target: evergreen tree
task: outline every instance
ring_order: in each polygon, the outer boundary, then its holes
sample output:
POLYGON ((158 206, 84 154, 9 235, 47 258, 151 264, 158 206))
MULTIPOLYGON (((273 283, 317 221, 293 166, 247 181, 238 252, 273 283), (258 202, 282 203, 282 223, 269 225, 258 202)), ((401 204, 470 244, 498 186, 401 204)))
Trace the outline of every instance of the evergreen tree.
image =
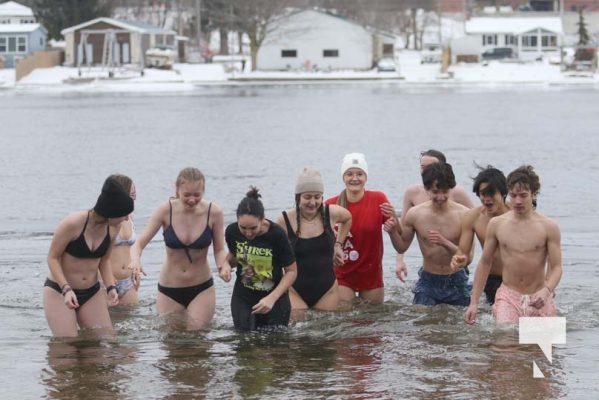
POLYGON ((34 0, 32 8, 37 19, 48 31, 48 37, 54 39, 61 39, 61 30, 102 16, 110 16, 111 12, 110 2, 99 0, 34 0))
POLYGON ((585 21, 584 20, 583 11, 581 8, 579 11, 579 22, 577 23, 578 27, 578 32, 579 38, 578 45, 582 46, 586 45, 590 42, 590 38, 585 21))

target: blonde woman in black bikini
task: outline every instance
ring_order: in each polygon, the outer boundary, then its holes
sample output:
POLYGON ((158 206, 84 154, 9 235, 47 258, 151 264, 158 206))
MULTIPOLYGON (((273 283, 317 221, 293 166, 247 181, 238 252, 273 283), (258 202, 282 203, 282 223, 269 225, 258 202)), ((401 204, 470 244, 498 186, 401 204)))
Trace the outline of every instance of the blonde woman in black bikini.
POLYGON ((216 265, 222 265, 227 255, 224 243, 224 219, 222 209, 216 204, 204 199, 205 181, 204 175, 197 168, 185 168, 179 174, 176 181, 176 196, 163 203, 155 210, 143 232, 132 246, 130 252, 133 272, 141 270, 140 254, 162 226, 167 255, 160 272, 156 304, 158 315, 181 313, 186 315, 187 330, 195 330, 204 328, 211 322, 215 311, 215 290, 210 266, 208 260, 208 248, 212 244, 216 265))

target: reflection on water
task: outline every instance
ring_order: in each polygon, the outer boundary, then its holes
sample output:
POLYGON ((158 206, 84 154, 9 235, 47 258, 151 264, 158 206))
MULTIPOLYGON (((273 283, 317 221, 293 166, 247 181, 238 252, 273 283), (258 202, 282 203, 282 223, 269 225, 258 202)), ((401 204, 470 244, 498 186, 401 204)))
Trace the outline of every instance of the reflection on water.
POLYGON ((599 208, 595 188, 599 182, 597 90, 439 90, 430 88, 425 91, 362 84, 356 85, 293 86, 237 88, 202 88, 186 95, 123 95, 2 96, 5 107, 0 107, 0 181, 4 192, 0 199, 0 385, 6 398, 217 399, 430 399, 501 399, 594 398, 599 389, 597 378, 599 315, 596 254, 599 208), (186 332, 179 317, 157 318, 155 307, 156 285, 165 250, 159 234, 143 253, 147 276, 142 283, 139 306, 111 308, 116 334, 111 340, 96 340, 85 335, 71 342, 52 339, 42 311, 41 290, 47 269, 45 260, 53 229, 68 211, 92 206, 104 176, 119 171, 133 176, 139 193, 134 219, 141 230, 155 206, 173 194, 173 182, 181 167, 199 166, 207 175, 206 197, 222 205, 226 223, 234 221, 236 205, 251 183, 260 186, 269 219, 293 203, 292 186, 300 167, 311 163, 322 171, 328 196, 342 189, 338 171, 342 154, 359 150, 367 154, 370 172, 368 188, 384 190, 394 204, 401 204, 403 190, 418 179, 417 154, 428 147, 445 150, 460 184, 470 188, 475 161, 508 171, 527 161, 536 167, 542 179, 541 211, 555 218, 562 227, 564 274, 557 292, 559 313, 567 318, 567 345, 554 346, 553 363, 549 363, 536 345, 519 345, 515 328, 495 326, 488 306, 482 304, 477 325, 470 327, 462 322, 463 309, 449 306, 423 307, 411 306, 411 292, 421 261, 417 245, 407 252, 408 282, 401 285, 394 276, 394 253, 387 251, 384 259, 385 303, 379 307, 360 305, 348 312, 308 313, 283 332, 242 334, 233 331, 229 305, 232 286, 216 279, 217 306, 214 324, 204 332, 186 332), (547 378, 533 379, 533 360, 547 378))
POLYGON ((80 338, 74 341, 54 340, 49 340, 47 355, 47 367, 43 369, 41 379, 46 389, 47 397, 53 399, 89 398, 91 394, 101 397, 126 398, 130 377, 126 372, 126 366, 135 362, 135 347, 80 338))

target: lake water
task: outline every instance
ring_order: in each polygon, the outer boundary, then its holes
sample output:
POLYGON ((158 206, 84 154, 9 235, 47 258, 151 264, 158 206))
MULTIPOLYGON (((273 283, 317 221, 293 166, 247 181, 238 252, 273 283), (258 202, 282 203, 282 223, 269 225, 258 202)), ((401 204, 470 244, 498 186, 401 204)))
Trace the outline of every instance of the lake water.
POLYGON ((182 93, 78 93, 0 92, 0 382, 4 398, 50 398, 183 399, 192 398, 397 399, 401 398, 500 399, 595 398, 598 390, 599 344, 599 271, 597 264, 599 217, 599 138, 599 90, 541 86, 457 88, 424 86, 408 88, 392 83, 325 84, 204 86, 182 93), (473 163, 491 164, 507 172, 526 162, 536 166, 542 185, 538 208, 561 225, 564 271, 557 298, 559 315, 567 318, 567 343, 554 346, 551 364, 536 345, 518 345, 517 329, 495 325, 487 305, 481 309, 477 326, 463 324, 461 307, 417 307, 410 305, 420 259, 416 242, 407 253, 410 280, 404 285, 394 278, 394 254, 388 240, 384 257, 386 300, 382 306, 359 306, 347 313, 309 314, 305 321, 293 323, 287 332, 267 334, 242 334, 234 332, 228 304, 233 285, 216 279, 217 313, 210 330, 192 333, 169 328, 155 314, 156 283, 165 248, 158 235, 142 255, 148 277, 142 282, 140 306, 111 309, 117 333, 112 340, 97 340, 85 336, 73 343, 53 339, 42 312, 41 289, 47 272, 46 255, 55 225, 69 212, 93 206, 105 176, 119 171, 132 177, 137 185, 136 224, 141 230, 154 208, 174 192, 174 180, 181 167, 197 166, 207 175, 206 196, 224 207, 226 223, 234 221, 234 210, 250 185, 259 186, 270 219, 292 204, 295 177, 303 165, 315 165, 324 175, 327 196, 341 191, 340 162, 345 153, 359 151, 366 154, 370 172, 367 188, 383 190, 398 209, 406 186, 419 180, 418 152, 432 147, 444 151, 460 183, 469 189, 476 170, 473 163), (545 379, 533 379, 533 359, 545 375, 545 379))

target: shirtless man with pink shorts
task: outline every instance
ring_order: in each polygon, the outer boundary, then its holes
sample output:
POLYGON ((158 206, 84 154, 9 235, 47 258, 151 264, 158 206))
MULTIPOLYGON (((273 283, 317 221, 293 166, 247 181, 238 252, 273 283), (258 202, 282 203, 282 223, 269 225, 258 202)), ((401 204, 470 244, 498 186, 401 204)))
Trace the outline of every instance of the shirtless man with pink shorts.
POLYGON ((536 212, 533 205, 541 188, 539 179, 532 166, 524 165, 511 172, 507 177, 508 193, 510 199, 511 211, 491 219, 488 225, 482 255, 476 269, 470 305, 463 316, 468 324, 475 324, 479 299, 490 271, 495 251, 498 250, 503 266, 503 282, 497 291, 493 311, 494 319, 500 323, 518 323, 519 317, 542 316, 556 316, 554 293, 562 275, 561 254, 561 237, 560 230, 556 222, 536 212))

